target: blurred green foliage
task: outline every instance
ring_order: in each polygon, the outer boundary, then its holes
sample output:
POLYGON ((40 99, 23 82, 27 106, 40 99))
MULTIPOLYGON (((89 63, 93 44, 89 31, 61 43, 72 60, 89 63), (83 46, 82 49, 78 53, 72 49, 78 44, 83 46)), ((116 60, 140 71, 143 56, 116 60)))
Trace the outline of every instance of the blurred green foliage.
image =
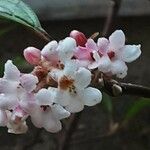
POLYGON ((148 107, 150 107, 150 99, 146 98, 142 98, 136 101, 129 107, 128 108, 128 109, 125 114, 124 117, 123 124, 125 124, 130 121, 130 120, 138 115, 138 113, 139 113, 144 109, 148 107))
POLYGON ((113 106, 111 97, 107 94, 105 93, 103 93, 103 97, 102 104, 104 108, 108 113, 112 113, 113 111, 113 106))
MULTIPOLYGON (((123 114, 123 119, 121 120, 119 124, 124 126, 125 124, 125 127, 128 123, 129 122, 133 119, 143 110, 147 108, 150 108, 150 99, 146 98, 139 98, 139 99, 133 102, 132 100, 127 107, 127 109, 123 114)), ((103 98, 102 105, 106 113, 107 112, 109 115, 111 120, 112 119, 113 121, 113 115, 115 115, 115 113, 113 111, 114 108, 112 107, 114 107, 112 102, 112 98, 108 95, 105 93, 103 93, 103 98)))

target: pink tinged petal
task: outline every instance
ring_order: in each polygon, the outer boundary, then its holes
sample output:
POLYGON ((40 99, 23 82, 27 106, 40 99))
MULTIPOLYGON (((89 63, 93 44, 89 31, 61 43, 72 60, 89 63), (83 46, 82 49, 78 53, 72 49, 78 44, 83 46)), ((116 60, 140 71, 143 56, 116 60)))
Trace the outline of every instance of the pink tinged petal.
POLYGON ((11 110, 15 108, 17 106, 18 102, 17 97, 14 95, 10 95, 0 94, 0 109, 5 110, 11 110))
POLYGON ((25 74, 21 76, 20 81, 20 82, 23 87, 27 92, 32 92, 36 87, 37 82, 38 84, 38 78, 35 76, 31 74, 25 74))
POLYGON ((35 103, 35 95, 32 93, 22 93, 19 97, 20 99, 19 104, 21 107, 25 112, 30 113, 31 112, 33 107, 34 107, 35 103))
POLYGON ((127 71, 128 69, 126 65, 123 61, 117 60, 113 61, 112 62, 111 67, 111 71, 113 75, 115 75, 119 78, 123 78, 127 75, 127 71))
POLYGON ((141 54, 141 48, 140 50, 141 46, 142 45, 126 45, 118 52, 120 52, 119 56, 120 54, 120 59, 121 59, 126 62, 131 62, 137 59, 141 54))
POLYGON ((71 31, 70 36, 71 37, 75 39, 77 44, 77 45, 81 46, 85 46, 85 44, 87 41, 87 39, 83 33, 76 30, 72 30, 74 31, 71 31))
POLYGON ((27 114, 19 105, 13 110, 12 114, 14 117, 14 121, 16 117, 22 118, 26 116, 27 114))
POLYGON ((80 60, 87 60, 91 61, 92 60, 91 53, 86 47, 82 47, 80 46, 76 48, 74 52, 74 54, 75 58, 76 58, 80 60))
POLYGON ((38 49, 34 47, 29 47, 25 49, 24 52, 24 56, 27 62, 31 64, 32 65, 38 65, 41 59, 41 51, 38 49))
POLYGON ((44 105, 50 105, 51 106, 53 102, 53 94, 56 94, 52 92, 54 91, 49 90, 42 88, 44 89, 39 90, 37 94, 36 95, 36 100, 39 106, 40 104, 41 106, 44 105))
POLYGON ((85 89, 84 92, 82 99, 85 105, 89 106, 93 106, 101 102, 102 98, 102 94, 98 89, 90 87, 89 87, 85 89))
POLYGON ((81 88, 81 89, 86 87, 90 84, 91 80, 91 72, 89 70, 82 67, 80 67, 76 73, 75 76, 75 83, 74 81, 75 87, 80 88, 81 88))
POLYGON ((107 55, 105 56, 106 55, 102 56, 100 60, 99 59, 98 67, 99 71, 104 72, 102 73, 106 73, 110 71, 111 67, 111 61, 107 55))
POLYGON ((65 38, 64 40, 60 41, 59 45, 58 43, 58 48, 57 48, 59 55, 60 60, 64 62, 66 61, 67 58, 67 60, 72 58, 73 56, 74 49, 76 48, 76 42, 73 38, 69 37, 65 38))
POLYGON ((61 105, 55 104, 54 105, 53 104, 51 108, 53 113, 54 114, 56 119, 60 120, 66 118, 70 116, 70 112, 69 112, 62 107, 61 105))
POLYGON ((89 69, 94 69, 98 67, 99 66, 99 62, 101 58, 100 57, 97 51, 93 51, 93 57, 95 61, 94 61, 90 64, 88 66, 89 69))
POLYGON ((94 50, 98 51, 98 49, 97 45, 94 41, 93 39, 88 39, 86 45, 87 50, 90 52, 92 52, 94 50))
POLYGON ((8 121, 7 116, 5 111, 1 110, 0 111, 0 126, 6 126, 8 121))
POLYGON ((4 78, 6 79, 14 81, 18 81, 20 76, 20 72, 17 67, 13 64, 11 60, 9 60, 5 63, 4 78))
POLYGON ((99 53, 103 54, 103 55, 107 53, 108 49, 109 42, 108 39, 101 37, 103 38, 99 38, 97 42, 98 47, 99 51, 98 49, 99 53))
POLYGON ((115 51, 120 49, 121 48, 125 45, 125 36, 122 30, 117 30, 111 34, 109 38, 110 44, 110 49, 115 51))
POLYGON ((53 62, 57 62, 59 60, 58 55, 58 51, 56 50, 58 45, 57 41, 53 41, 49 42, 42 50, 41 53, 44 58, 49 61, 53 62))

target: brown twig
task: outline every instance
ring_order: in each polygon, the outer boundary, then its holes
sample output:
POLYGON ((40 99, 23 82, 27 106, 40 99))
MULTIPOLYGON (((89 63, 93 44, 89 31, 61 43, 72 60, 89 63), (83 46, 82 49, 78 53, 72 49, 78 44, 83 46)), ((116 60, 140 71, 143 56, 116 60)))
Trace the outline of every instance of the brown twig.
POLYGON ((63 128, 63 129, 59 134, 58 138, 60 139, 59 142, 59 146, 58 150, 67 150, 69 149, 70 141, 71 143, 71 138, 78 125, 79 119, 80 121, 81 113, 83 112, 78 112, 80 113, 72 114, 72 115, 69 120, 65 128, 63 128))
POLYGON ((104 27, 102 34, 102 35, 106 37, 110 35, 113 30, 115 26, 117 16, 120 8, 121 2, 121 0, 111 0, 110 3, 110 9, 108 13, 104 27))
POLYGON ((150 88, 145 86, 134 84, 128 83, 124 83, 118 82, 114 80, 104 80, 104 84, 102 88, 105 92, 111 96, 115 96, 116 98, 116 96, 127 95, 132 95, 148 98, 150 98, 150 88), (118 93, 117 91, 118 89, 118 93))

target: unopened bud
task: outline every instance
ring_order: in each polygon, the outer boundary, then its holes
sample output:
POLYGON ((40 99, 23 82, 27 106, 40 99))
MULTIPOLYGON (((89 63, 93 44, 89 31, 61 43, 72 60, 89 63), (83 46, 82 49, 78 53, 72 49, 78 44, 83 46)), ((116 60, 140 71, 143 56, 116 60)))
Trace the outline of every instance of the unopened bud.
POLYGON ((77 45, 81 46, 85 46, 85 45, 87 41, 87 39, 83 33, 76 30, 72 30, 74 31, 71 31, 70 36, 71 37, 75 39, 77 44, 77 45))
POLYGON ((33 47, 29 47, 25 49, 24 52, 24 56, 27 62, 33 65, 38 65, 41 59, 41 51, 38 49, 33 47))
POLYGON ((118 96, 122 94, 122 89, 119 85, 115 84, 112 86, 113 95, 116 96, 118 96))

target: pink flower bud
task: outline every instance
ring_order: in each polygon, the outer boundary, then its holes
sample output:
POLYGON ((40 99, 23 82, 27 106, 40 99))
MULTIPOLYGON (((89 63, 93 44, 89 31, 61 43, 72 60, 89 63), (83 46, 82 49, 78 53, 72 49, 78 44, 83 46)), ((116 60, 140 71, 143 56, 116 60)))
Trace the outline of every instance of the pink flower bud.
POLYGON ((41 59, 41 51, 38 49, 34 47, 29 47, 25 49, 24 52, 24 56, 27 62, 33 65, 38 65, 41 59))
POLYGON ((77 45, 81 46, 85 46, 85 44, 87 41, 87 39, 83 33, 76 30, 72 30, 74 31, 71 31, 70 36, 71 37, 75 39, 77 44, 77 45))

